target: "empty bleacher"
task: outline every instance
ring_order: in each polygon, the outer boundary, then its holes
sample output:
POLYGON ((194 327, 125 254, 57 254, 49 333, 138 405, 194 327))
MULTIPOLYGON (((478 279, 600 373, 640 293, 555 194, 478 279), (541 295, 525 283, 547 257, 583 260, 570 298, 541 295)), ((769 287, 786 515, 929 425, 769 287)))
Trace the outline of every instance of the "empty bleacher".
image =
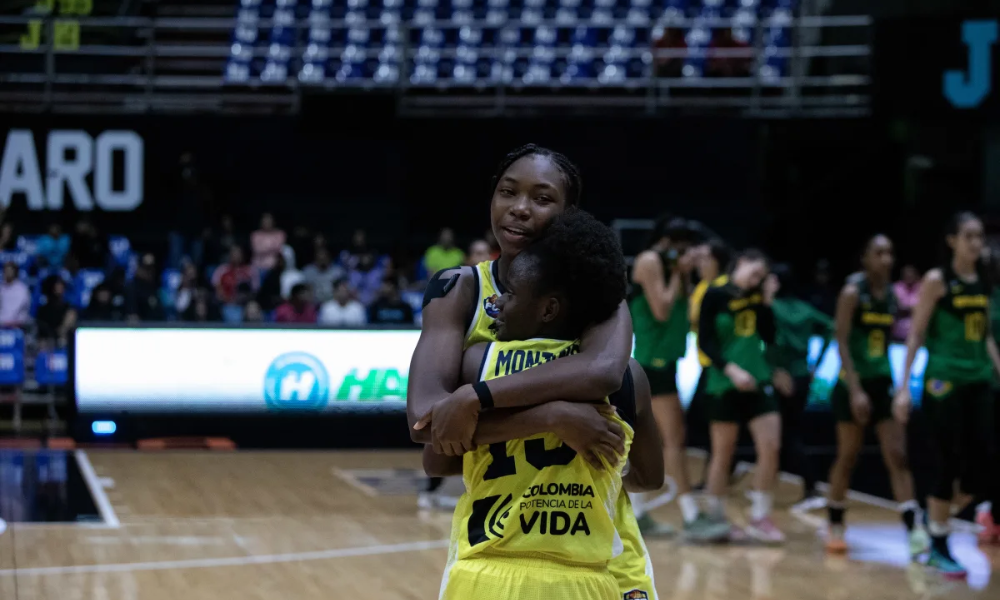
POLYGON ((575 86, 628 86, 654 76, 654 54, 683 63, 678 76, 692 80, 723 73, 775 83, 788 75, 795 0, 311 0, 239 0, 225 80, 231 84, 285 84, 294 79, 303 84, 335 87, 395 85, 420 86, 456 85, 575 86), (668 28, 680 32, 681 43, 662 51, 655 49, 668 28))

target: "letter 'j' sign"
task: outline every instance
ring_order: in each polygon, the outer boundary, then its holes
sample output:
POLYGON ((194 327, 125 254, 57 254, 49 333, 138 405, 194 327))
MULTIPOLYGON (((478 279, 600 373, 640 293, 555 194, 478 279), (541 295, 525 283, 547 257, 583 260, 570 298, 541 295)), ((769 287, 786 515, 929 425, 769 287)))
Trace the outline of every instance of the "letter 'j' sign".
POLYGON ((962 26, 962 38, 968 49, 968 73, 958 70, 949 70, 944 73, 944 94, 954 107, 964 109, 978 107, 991 92, 992 80, 992 67, 991 50, 998 37, 998 21, 977 20, 964 22, 962 26))

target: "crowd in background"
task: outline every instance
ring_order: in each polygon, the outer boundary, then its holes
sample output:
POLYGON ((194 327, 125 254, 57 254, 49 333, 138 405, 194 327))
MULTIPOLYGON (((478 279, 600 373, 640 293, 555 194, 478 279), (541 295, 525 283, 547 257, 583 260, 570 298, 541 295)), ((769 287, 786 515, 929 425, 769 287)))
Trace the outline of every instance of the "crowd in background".
POLYGON ((423 285, 429 275, 443 269, 484 261, 497 256, 495 240, 475 239, 464 252, 457 244, 454 232, 446 227, 411 269, 398 269, 391 257, 370 246, 364 229, 358 229, 344 248, 335 246, 325 235, 296 229, 290 237, 269 213, 264 213, 253 232, 238 231, 231 216, 223 215, 205 235, 192 234, 190 229, 171 233, 169 252, 161 257, 152 252, 123 252, 115 246, 128 245, 127 237, 103 235, 85 218, 76 221, 72 236, 54 222, 43 235, 32 236, 17 231, 13 222, 0 225, 0 259, 4 264, 3 282, 0 286, 0 326, 22 328, 42 344, 65 345, 67 333, 79 321, 275 323, 314 324, 336 327, 418 324, 423 285))

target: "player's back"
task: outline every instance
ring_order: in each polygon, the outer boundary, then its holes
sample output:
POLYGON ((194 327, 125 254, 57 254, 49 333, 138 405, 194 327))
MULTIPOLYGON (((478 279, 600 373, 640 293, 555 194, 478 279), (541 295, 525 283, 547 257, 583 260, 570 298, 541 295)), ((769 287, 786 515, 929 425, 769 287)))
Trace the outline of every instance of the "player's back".
MULTIPOLYGON (((457 549, 442 588, 444 598, 518 598, 514 591, 520 583, 537 587, 551 586, 560 593, 553 598, 620 598, 616 581, 608 569, 609 561, 623 552, 623 544, 615 525, 625 460, 598 471, 553 434, 545 434, 481 447, 464 455, 463 474, 467 492, 456 509, 457 549), (481 571, 488 568, 509 569, 505 591, 466 587, 467 582, 489 580, 481 571)), ((579 351, 578 342, 537 339, 512 342, 492 342, 486 347, 479 379, 487 380, 505 376, 579 351)), ((632 427, 615 415, 625 434, 626 454, 632 438, 632 427)))

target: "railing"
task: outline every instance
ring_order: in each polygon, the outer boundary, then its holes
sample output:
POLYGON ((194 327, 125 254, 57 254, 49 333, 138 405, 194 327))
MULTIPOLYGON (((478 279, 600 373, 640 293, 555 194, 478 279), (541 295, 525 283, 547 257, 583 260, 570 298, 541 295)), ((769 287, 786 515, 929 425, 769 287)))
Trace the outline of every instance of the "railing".
MULTIPOLYGON (((423 22, 420 27, 498 29, 495 45, 478 47, 478 56, 492 60, 495 67, 487 76, 434 78, 422 82, 419 71, 422 50, 408 23, 395 23, 399 43, 393 47, 395 68, 364 77, 338 77, 336 73, 309 74, 309 20, 296 19, 294 41, 281 51, 291 57, 282 73, 268 72, 266 66, 234 78, 227 68, 236 53, 262 64, 275 54, 272 44, 238 48, 229 40, 239 20, 203 18, 80 17, 77 34, 60 33, 60 19, 49 15, 37 27, 38 17, 0 17, 0 30, 24 30, 28 43, 0 45, 0 110, 71 112, 296 112, 303 92, 387 92, 396 96, 401 113, 492 115, 521 112, 618 110, 651 114, 675 108, 743 114, 752 116, 859 115, 869 112, 869 17, 800 16, 783 22, 793 33, 789 47, 763 47, 764 31, 773 24, 770 18, 755 19, 754 47, 713 48, 706 45, 682 48, 656 47, 652 42, 640 48, 616 48, 612 44, 587 49, 594 57, 617 51, 619 60, 642 61, 639 76, 606 78, 605 73, 574 77, 532 79, 512 72, 514 62, 530 57, 539 49, 506 43, 505 31, 545 27, 574 27, 565 21, 519 22, 423 22), (750 66, 735 76, 693 75, 669 66, 694 59, 743 61, 750 66), (850 28, 863 43, 824 46, 815 32, 850 28), (105 32, 114 43, 91 43, 78 32, 105 32), (767 71, 768 60, 786 61, 784 72, 767 71), (822 60, 835 68, 813 68, 822 60)), ((343 19, 328 21, 331 30, 388 28, 383 23, 343 19)), ((697 19, 699 27, 732 28, 732 19, 697 19)), ((568 60, 580 49, 550 47, 553 60, 568 60)), ((350 50, 347 42, 323 47, 324 56, 336 57, 350 50)), ((387 51, 384 46, 353 49, 367 59, 387 51)), ((667 25, 680 30, 694 24, 694 20, 674 18, 667 25)), ((439 59, 458 58, 459 48, 439 48, 439 59)), ((628 27, 657 27, 656 23, 630 21, 628 27)), ((267 29, 272 22, 261 19, 256 26, 267 29)))

